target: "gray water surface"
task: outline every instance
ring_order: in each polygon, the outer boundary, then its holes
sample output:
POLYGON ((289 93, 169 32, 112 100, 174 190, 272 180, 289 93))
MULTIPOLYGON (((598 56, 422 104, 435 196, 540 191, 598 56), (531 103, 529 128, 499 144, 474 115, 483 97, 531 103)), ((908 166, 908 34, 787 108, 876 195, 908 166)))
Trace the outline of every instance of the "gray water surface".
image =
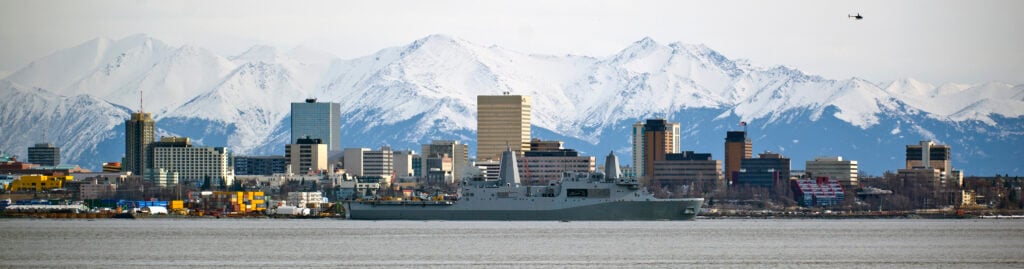
POLYGON ((817 268, 913 267, 1024 268, 1024 220, 713 220, 634 222, 481 222, 223 219, 68 220, 1 219, 0 224, 0 267, 139 268, 281 267, 472 268, 603 268, 607 267, 658 268, 703 267, 740 268, 762 267, 817 268))

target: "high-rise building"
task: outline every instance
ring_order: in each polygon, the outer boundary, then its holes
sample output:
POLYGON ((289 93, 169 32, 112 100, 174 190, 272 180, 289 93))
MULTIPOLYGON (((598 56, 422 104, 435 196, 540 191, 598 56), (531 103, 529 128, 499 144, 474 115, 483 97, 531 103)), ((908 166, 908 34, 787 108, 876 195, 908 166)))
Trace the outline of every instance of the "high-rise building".
POLYGON ((818 157, 813 160, 806 161, 805 171, 812 178, 826 177, 830 179, 834 179, 841 183, 846 188, 854 187, 858 186, 858 163, 854 160, 845 160, 840 156, 834 156, 832 157, 818 157))
POLYGON ((944 173, 949 173, 952 168, 950 159, 951 155, 951 150, 949 146, 937 144, 932 141, 922 141, 917 145, 906 145, 906 169, 923 168, 935 168, 944 173))
POLYGON ((413 169, 413 157, 416 156, 415 152, 408 150, 393 151, 394 157, 394 166, 395 174, 400 177, 407 176, 415 176, 415 173, 413 169))
POLYGON ((338 152, 341 150, 340 145, 340 103, 327 103, 319 102, 315 99, 306 99, 304 103, 291 103, 291 144, 297 144, 299 139, 308 138, 321 139, 323 143, 327 145, 328 152, 338 152))
POLYGON ((449 171, 455 181, 460 181, 465 175, 465 169, 469 163, 468 145, 452 140, 434 140, 429 144, 422 144, 422 153, 419 174, 426 176, 431 169, 439 169, 443 167, 432 165, 443 163, 438 161, 428 163, 428 159, 433 158, 442 158, 447 155, 451 160, 451 170, 441 170, 449 171))
POLYGON ((530 149, 531 115, 530 96, 506 95, 488 96, 482 95, 477 98, 478 103, 477 120, 477 152, 476 157, 478 161, 497 160, 501 157, 502 151, 509 147, 520 155, 530 149))
POLYGON ((651 183, 657 184, 668 187, 685 187, 693 194, 702 194, 723 186, 722 165, 721 161, 712 159, 711 153, 695 153, 691 151, 686 151, 679 153, 674 153, 666 154, 665 159, 654 161, 651 165, 653 168, 653 173, 650 177, 651 183))
POLYGON ((743 159, 748 159, 753 158, 752 152, 752 142, 747 136, 746 131, 728 131, 725 140, 725 149, 724 153, 725 161, 725 166, 724 175, 726 180, 730 182, 735 180, 735 175, 739 172, 741 165, 743 159))
POLYGON ((328 145, 318 138, 299 138, 295 143, 286 145, 285 153, 285 157, 288 161, 287 163, 291 168, 292 174, 306 174, 317 173, 328 170, 328 145))
POLYGON ((632 130, 633 166, 637 172, 637 177, 642 178, 646 178, 653 173, 653 168, 650 164, 657 160, 664 160, 666 154, 673 153, 678 153, 680 149, 680 124, 671 122, 664 119, 648 119, 645 123, 639 122, 635 123, 632 130))
POLYGON ((31 147, 28 148, 28 162, 31 163, 43 166, 56 166, 60 164, 60 148, 48 143, 38 143, 31 147))
POLYGON ((905 181, 935 190, 933 206, 953 205, 961 193, 958 188, 962 185, 962 171, 954 170, 951 164, 951 146, 938 144, 933 141, 919 141, 919 145, 906 145, 906 169, 898 169, 898 177, 905 181))
POLYGON ((346 148, 344 151, 344 167, 347 173, 355 176, 366 177, 380 177, 383 185, 390 185, 392 181, 394 173, 393 160, 393 153, 389 146, 382 146, 380 150, 371 150, 367 148, 346 148))
POLYGON ((773 187, 777 183, 789 185, 790 171, 790 159, 778 153, 767 152, 759 154, 758 158, 747 158, 742 160, 740 170, 736 179, 733 179, 739 184, 752 186, 769 187, 773 187))
POLYGON ((266 175, 283 174, 287 172, 288 159, 284 156, 278 155, 273 156, 233 156, 233 164, 235 175, 266 175))
POLYGON ((147 180, 154 181, 160 181, 159 177, 164 177, 164 173, 171 175, 177 173, 178 179, 183 182, 190 183, 204 182, 206 179, 210 179, 212 184, 223 186, 231 185, 235 177, 229 159, 229 153, 225 147, 193 147, 189 138, 179 137, 162 137, 159 142, 155 142, 150 145, 153 155, 152 176, 148 175, 147 180))
POLYGON ((358 176, 362 176, 363 172, 363 161, 365 152, 371 150, 367 148, 346 148, 343 152, 343 167, 346 173, 351 175, 358 176))
POLYGON ((125 158, 123 162, 123 171, 130 172, 135 175, 143 175, 145 169, 152 166, 151 153, 147 152, 149 145, 154 142, 155 121, 153 119, 151 113, 138 112, 136 113, 131 113, 131 118, 125 121, 125 158))

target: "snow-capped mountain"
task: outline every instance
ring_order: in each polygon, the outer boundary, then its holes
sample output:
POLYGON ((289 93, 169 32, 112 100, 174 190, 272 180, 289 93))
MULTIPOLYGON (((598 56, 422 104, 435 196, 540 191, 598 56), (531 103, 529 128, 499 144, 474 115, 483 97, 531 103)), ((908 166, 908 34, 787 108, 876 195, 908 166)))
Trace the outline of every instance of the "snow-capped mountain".
MULTIPOLYGON (((23 86, 7 81, 0 81, 0 134, 0 142, 5 152, 13 152, 27 158, 27 148, 38 142, 52 142, 61 147, 62 163, 75 163, 79 160, 97 160, 95 156, 120 156, 124 150, 123 122, 129 115, 129 110, 116 106, 88 95, 62 96, 42 89, 23 86)), ((108 161, 119 161, 119 159, 112 159, 108 161)))
MULTIPOLYGON (((162 133, 189 136, 207 145, 228 146, 237 154, 279 154, 288 138, 289 103, 312 97, 342 104, 342 147, 377 147, 385 143, 395 148, 418 148, 418 144, 434 139, 458 139, 474 145, 476 96, 509 93, 532 96, 534 137, 565 140, 567 146, 593 154, 613 149, 628 157, 630 124, 646 118, 663 117, 683 123, 683 149, 722 155, 722 136, 739 121, 748 121, 756 151, 777 150, 793 158, 794 169, 802 168, 803 161, 821 155, 841 155, 861 162, 861 169, 875 174, 902 167, 903 146, 929 138, 954 146, 954 166, 982 174, 1019 173, 1020 165, 1009 160, 1021 153, 1024 128, 1024 86, 992 82, 978 85, 945 83, 937 87, 908 78, 883 87, 859 78, 839 80, 820 77, 782 66, 759 67, 742 60, 732 60, 706 46, 677 43, 663 45, 647 37, 608 57, 534 55, 435 34, 403 46, 383 49, 371 55, 349 60, 304 47, 287 50, 258 45, 238 55, 224 57, 194 46, 173 47, 151 37, 137 35, 115 41, 98 39, 46 56, 11 74, 4 85, 20 95, 43 95, 54 100, 92 97, 101 111, 118 108, 121 114, 106 113, 104 118, 87 119, 99 123, 76 132, 91 139, 84 141, 50 139, 65 147, 88 148, 81 143, 114 144, 124 127, 117 127, 127 116, 125 108, 137 109, 139 90, 143 90, 145 111, 154 111, 162 133)), ((123 150, 91 148, 67 160, 94 168, 102 161, 118 160, 123 150)), ((0 149, 23 153, 39 136, 3 139, 0 149)), ((33 126, 23 121, 8 120, 8 113, 21 110, 6 108, 0 131, 31 132, 33 126)), ((41 115, 38 108, 24 108, 41 115)))

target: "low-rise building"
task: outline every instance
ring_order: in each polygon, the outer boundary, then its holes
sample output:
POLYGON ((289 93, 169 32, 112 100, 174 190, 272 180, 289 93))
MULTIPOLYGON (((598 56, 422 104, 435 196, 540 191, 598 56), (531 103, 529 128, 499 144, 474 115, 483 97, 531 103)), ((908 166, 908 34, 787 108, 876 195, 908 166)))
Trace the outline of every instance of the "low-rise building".
POLYGON ((839 180, 826 177, 819 177, 812 179, 799 179, 792 181, 792 186, 795 200, 801 205, 806 207, 825 206, 831 206, 840 204, 845 198, 843 186, 839 180))
POLYGON ((651 164, 653 167, 653 174, 650 178, 652 184, 659 184, 664 187, 682 187, 697 194, 705 192, 709 192, 718 188, 724 186, 724 177, 722 174, 722 162, 719 160, 714 160, 710 153, 695 153, 691 151, 685 151, 681 153, 673 153, 665 154, 665 160, 656 160, 651 164))
MULTIPOLYGON (((309 207, 308 205, 312 203, 315 204, 319 204, 323 202, 323 194, 320 192, 289 192, 287 195, 287 204, 298 207, 309 207)), ((311 206, 314 207, 319 207, 317 206, 311 206)))
POLYGON ((534 141, 538 143, 548 142, 553 144, 538 148, 547 150, 533 150, 524 152, 522 157, 518 161, 518 168, 521 179, 528 184, 533 184, 550 182, 560 180, 563 174, 567 172, 592 172, 596 171, 596 158, 593 156, 581 156, 576 150, 570 149, 549 149, 554 146, 555 142, 560 145, 559 141, 534 141))
POLYGON ((65 176, 50 176, 35 174, 30 175, 22 175, 17 179, 10 183, 8 190, 11 191, 39 191, 63 188, 65 182, 73 180, 73 177, 69 175, 65 176))
POLYGON ((107 199, 116 198, 117 183, 106 183, 94 178, 95 179, 89 179, 85 181, 81 181, 77 182, 78 191, 78 199, 86 200, 93 199, 107 199))
POLYGON ((776 184, 785 184, 790 178, 790 159, 778 153, 766 152, 759 154, 758 158, 746 158, 742 160, 740 170, 737 174, 736 182, 742 185, 762 187, 772 187, 776 184))
POLYGON ((232 165, 236 176, 241 175, 266 175, 283 174, 287 172, 287 166, 288 162, 286 157, 281 155, 275 155, 271 156, 234 156, 232 165))

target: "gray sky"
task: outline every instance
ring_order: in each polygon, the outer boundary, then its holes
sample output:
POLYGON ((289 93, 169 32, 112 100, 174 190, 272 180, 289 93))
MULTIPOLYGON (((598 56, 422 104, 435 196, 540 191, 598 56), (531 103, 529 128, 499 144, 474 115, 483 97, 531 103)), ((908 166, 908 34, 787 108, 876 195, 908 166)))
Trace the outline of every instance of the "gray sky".
POLYGON ((673 42, 702 43, 733 59, 745 58, 760 66, 784 65, 837 80, 856 76, 880 83, 908 76, 935 84, 947 82, 975 83, 994 81, 1024 84, 1024 1, 606 1, 223 1, 0 1, 0 73, 11 72, 37 58, 100 36, 115 39, 142 32, 175 45, 186 43, 205 47, 223 55, 234 55, 257 43, 287 48, 303 45, 328 51, 346 59, 367 55, 381 48, 403 45, 432 33, 448 34, 482 45, 497 45, 520 52, 551 54, 577 54, 601 57, 610 55, 647 35, 664 44, 673 42), (866 19, 859 21, 848 19, 847 14, 860 12, 866 19))

